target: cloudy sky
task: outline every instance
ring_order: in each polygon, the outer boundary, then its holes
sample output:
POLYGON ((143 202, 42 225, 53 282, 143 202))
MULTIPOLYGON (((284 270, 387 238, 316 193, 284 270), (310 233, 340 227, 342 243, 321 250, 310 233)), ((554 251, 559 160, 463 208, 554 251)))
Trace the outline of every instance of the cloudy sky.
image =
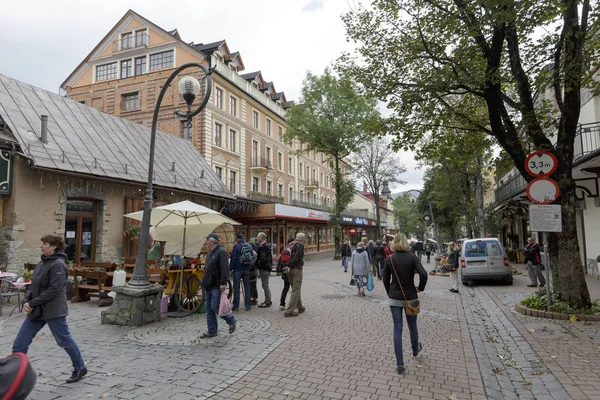
MULTIPOLYGON (((347 43, 340 15, 348 11, 354 0, 208 0, 130 1, 126 2, 110 0, 95 2, 67 0, 31 0, 25 3, 13 1, 3 5, 0 15, 0 35, 1 73, 56 93, 60 85, 76 67, 130 8, 166 30, 177 29, 185 42, 206 43, 225 39, 231 51, 240 51, 246 67, 246 72, 261 70, 265 79, 273 81, 277 90, 285 92, 288 100, 297 100, 306 71, 319 74, 336 59, 341 52, 352 49, 351 44, 347 43)), ((407 167, 407 172, 400 177, 409 183, 392 190, 401 191, 422 187, 422 172, 410 153, 398 153, 398 160, 407 167)))

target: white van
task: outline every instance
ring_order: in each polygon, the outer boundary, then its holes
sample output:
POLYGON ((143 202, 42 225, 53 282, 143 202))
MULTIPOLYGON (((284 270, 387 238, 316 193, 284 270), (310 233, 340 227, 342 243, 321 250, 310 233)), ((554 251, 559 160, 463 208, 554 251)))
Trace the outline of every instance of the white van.
POLYGON ((500 241, 496 238, 479 238, 477 239, 465 239, 461 245, 460 258, 460 272, 463 285, 468 285, 470 281, 493 279, 505 281, 509 285, 513 284, 512 270, 507 255, 500 241))

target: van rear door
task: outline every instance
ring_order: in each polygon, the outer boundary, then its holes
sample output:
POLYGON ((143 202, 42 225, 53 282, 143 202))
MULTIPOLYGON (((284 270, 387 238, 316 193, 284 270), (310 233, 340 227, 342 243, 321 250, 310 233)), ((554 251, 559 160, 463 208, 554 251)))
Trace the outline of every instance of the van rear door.
POLYGON ((504 263, 504 258, 503 249, 501 245, 497 240, 492 239, 484 241, 486 242, 488 257, 488 262, 491 274, 499 274, 506 273, 507 268, 504 263))

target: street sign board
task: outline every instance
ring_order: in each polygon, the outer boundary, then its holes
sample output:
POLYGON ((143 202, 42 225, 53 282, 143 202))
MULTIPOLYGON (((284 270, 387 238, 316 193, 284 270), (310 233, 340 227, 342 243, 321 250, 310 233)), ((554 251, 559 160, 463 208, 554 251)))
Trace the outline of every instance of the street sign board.
POLYGON ((556 200, 560 192, 558 184, 553 180, 545 177, 541 177, 534 180, 529 183, 527 187, 527 195, 530 200, 535 203, 540 204, 544 204, 551 203, 556 200))
POLYGON ((558 164, 557 158, 551 152, 540 150, 530 153, 525 162, 525 167, 528 174, 534 177, 538 177, 547 176, 551 175, 556 169, 558 164))
POLYGON ((542 205, 529 205, 529 218, 530 228, 532 232, 562 232, 562 220, 561 205, 553 205, 546 204, 542 205))

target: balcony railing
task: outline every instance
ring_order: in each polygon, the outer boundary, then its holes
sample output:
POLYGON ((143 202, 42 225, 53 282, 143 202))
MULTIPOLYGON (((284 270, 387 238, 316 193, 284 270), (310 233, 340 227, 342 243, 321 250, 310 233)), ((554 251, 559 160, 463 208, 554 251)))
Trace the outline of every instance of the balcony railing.
POLYGON ((305 186, 307 189, 314 188, 318 188, 319 186, 319 182, 316 180, 308 180, 305 186))
MULTIPOLYGON (((600 122, 585 124, 579 124, 578 131, 574 143, 574 155, 573 160, 574 162, 584 157, 600 150, 600 122)), ((502 185, 495 191, 495 202, 498 203, 517 195, 525 191, 527 184, 526 180, 519 174, 500 184, 502 185)))
POLYGON ((290 205, 306 208, 324 211, 330 211, 330 210, 333 206, 334 205, 330 205, 324 204, 319 201, 313 202, 315 201, 303 201, 295 199, 290 202, 290 205))
POLYGON ((357 217, 374 220, 376 219, 376 214, 373 212, 361 209, 347 208, 343 213, 348 214, 357 217))
POLYGON ((272 166, 270 161, 265 158, 261 158, 255 157, 251 159, 250 165, 250 169, 255 172, 258 173, 265 173, 272 169, 272 166))

